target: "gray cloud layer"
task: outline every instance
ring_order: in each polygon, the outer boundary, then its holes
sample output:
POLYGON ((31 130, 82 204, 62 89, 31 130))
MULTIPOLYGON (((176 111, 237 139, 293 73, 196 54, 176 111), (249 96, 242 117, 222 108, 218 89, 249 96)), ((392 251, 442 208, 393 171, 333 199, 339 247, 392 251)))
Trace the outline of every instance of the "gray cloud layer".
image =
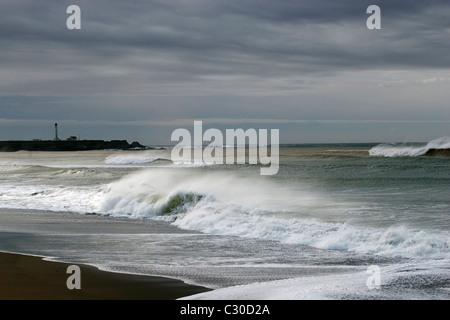
MULTIPOLYGON (((42 119, 119 121, 193 119, 236 119, 350 120, 441 121, 450 120, 448 84, 450 79, 450 28, 449 24, 450 6, 446 1, 376 1, 382 11, 382 30, 366 29, 366 9, 374 1, 295 1, 255 0, 233 1, 206 0, 138 1, 76 1, 82 11, 82 30, 66 30, 66 8, 74 1, 24 1, 2 0, 0 26, 0 119, 42 119)), ((429 135, 448 131, 448 122, 429 131, 429 135)), ((368 135, 364 139, 379 139, 368 135)), ((349 132, 341 139, 349 139, 349 132)))

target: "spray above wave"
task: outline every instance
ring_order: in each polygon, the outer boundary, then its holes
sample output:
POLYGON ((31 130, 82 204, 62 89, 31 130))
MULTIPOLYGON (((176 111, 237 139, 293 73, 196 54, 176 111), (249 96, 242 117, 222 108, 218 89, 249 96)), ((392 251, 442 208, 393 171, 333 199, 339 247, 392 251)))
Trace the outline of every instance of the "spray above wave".
POLYGON ((109 185, 102 201, 99 205, 98 211, 108 214, 134 217, 139 218, 153 218, 170 213, 187 213, 200 203, 217 203, 230 205, 236 203, 253 208, 264 207, 274 209, 283 205, 272 198, 281 199, 290 191, 281 189, 267 181, 267 183, 256 183, 251 179, 256 179, 260 177, 253 177, 249 179, 228 173, 220 172, 204 172, 200 175, 195 171, 180 169, 155 169, 142 171, 127 176, 109 185), (185 210, 180 210, 180 205, 185 207, 185 210))
POLYGON ((126 177, 111 184, 103 196, 98 210, 105 214, 123 217, 161 219, 166 220, 183 229, 195 230, 211 234, 270 240, 310 246, 323 249, 350 251, 358 253, 405 257, 426 257, 441 258, 449 255, 450 244, 447 238, 437 233, 429 234, 422 231, 414 231, 402 226, 392 226, 385 229, 355 227, 344 223, 328 222, 317 219, 313 214, 328 210, 336 210, 340 204, 329 206, 326 198, 302 191, 296 191, 268 180, 254 181, 255 177, 244 177, 226 173, 204 173, 200 176, 194 172, 180 169, 174 170, 163 170, 159 169, 140 172, 126 177))
POLYGON ((376 146, 369 150, 369 154, 372 156, 393 157, 415 157, 427 155, 450 155, 450 136, 446 136, 431 141, 426 144, 422 145, 409 145, 387 144, 383 144, 376 146))

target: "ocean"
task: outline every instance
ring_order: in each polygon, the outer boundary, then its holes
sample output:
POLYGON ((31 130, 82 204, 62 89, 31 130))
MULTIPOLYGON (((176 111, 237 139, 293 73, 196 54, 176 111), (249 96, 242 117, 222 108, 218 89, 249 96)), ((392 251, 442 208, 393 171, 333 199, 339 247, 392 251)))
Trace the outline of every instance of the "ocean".
POLYGON ((280 169, 274 176, 260 176, 260 165, 239 164, 193 165, 172 163, 169 148, 138 151, 24 152, 0 153, 0 250, 44 256, 54 260, 90 264, 105 270, 170 277, 214 289, 187 299, 450 299, 450 157, 425 156, 428 149, 449 149, 450 138, 445 137, 423 144, 394 144, 368 145, 346 144, 280 146, 280 169))

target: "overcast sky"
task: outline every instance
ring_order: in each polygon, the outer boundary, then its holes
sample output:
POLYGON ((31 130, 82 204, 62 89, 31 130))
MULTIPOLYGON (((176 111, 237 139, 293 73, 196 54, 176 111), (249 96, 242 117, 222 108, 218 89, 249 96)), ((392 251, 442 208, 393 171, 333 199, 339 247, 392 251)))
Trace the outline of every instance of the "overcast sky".
POLYGON ((450 1, 391 1, 230 0, 90 1, 0 0, 0 139, 53 139, 53 122, 59 122, 60 138, 76 135, 83 139, 124 139, 150 145, 169 144, 172 131, 177 128, 193 129, 193 120, 203 120, 205 128, 257 128, 280 129, 280 143, 355 142, 425 141, 450 134, 450 1), (366 27, 367 7, 376 3, 381 9, 381 30, 370 30, 366 27), (66 9, 71 3, 81 7, 81 30, 68 30, 66 9))

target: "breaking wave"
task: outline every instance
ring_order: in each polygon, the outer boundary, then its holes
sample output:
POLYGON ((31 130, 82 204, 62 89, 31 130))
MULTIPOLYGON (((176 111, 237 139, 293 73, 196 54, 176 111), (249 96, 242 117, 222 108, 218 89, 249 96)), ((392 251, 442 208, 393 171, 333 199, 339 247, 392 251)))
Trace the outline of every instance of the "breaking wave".
POLYGON ((105 160, 105 163, 111 165, 129 165, 148 164, 153 163, 159 160, 165 160, 160 158, 155 158, 154 155, 149 154, 145 153, 133 153, 135 154, 116 155, 107 157, 105 160))
MULTIPOLYGON (((86 186, 37 185, 33 186, 0 184, 0 207, 5 208, 44 210, 73 212, 139 219, 151 219, 167 221, 182 229, 194 230, 210 234, 269 240, 311 246, 316 248, 401 257, 416 257, 439 258, 450 257, 450 238, 441 231, 428 232, 411 229, 405 226, 391 226, 384 229, 366 226, 362 227, 341 222, 330 222, 319 218, 332 216, 355 205, 351 203, 340 203, 322 194, 313 193, 308 186, 294 188, 260 176, 246 176, 241 174, 226 172, 201 172, 180 168, 154 168, 136 172, 120 178, 110 183, 86 186)), ((78 170, 68 174, 79 174, 78 170)))
POLYGON ((391 157, 414 157, 428 155, 433 155, 437 154, 442 155, 450 155, 448 151, 450 148, 450 136, 446 136, 431 141, 426 144, 420 145, 410 145, 388 144, 383 144, 376 146, 369 150, 369 154, 372 156, 391 157))
POLYGON ((255 183, 254 178, 248 179, 236 175, 213 173, 198 176, 189 171, 180 170, 150 170, 131 175, 111 184, 101 199, 98 212, 115 216, 135 218, 146 218, 169 221, 181 228, 212 234, 262 239, 311 246, 316 248, 401 257, 428 257, 441 258, 445 256, 450 257, 450 244, 448 238, 438 233, 429 233, 409 229, 403 226, 393 226, 383 229, 358 227, 344 223, 332 223, 323 221, 307 214, 316 211, 327 210, 326 199, 311 194, 300 192, 295 193, 270 181, 262 180, 255 183))

